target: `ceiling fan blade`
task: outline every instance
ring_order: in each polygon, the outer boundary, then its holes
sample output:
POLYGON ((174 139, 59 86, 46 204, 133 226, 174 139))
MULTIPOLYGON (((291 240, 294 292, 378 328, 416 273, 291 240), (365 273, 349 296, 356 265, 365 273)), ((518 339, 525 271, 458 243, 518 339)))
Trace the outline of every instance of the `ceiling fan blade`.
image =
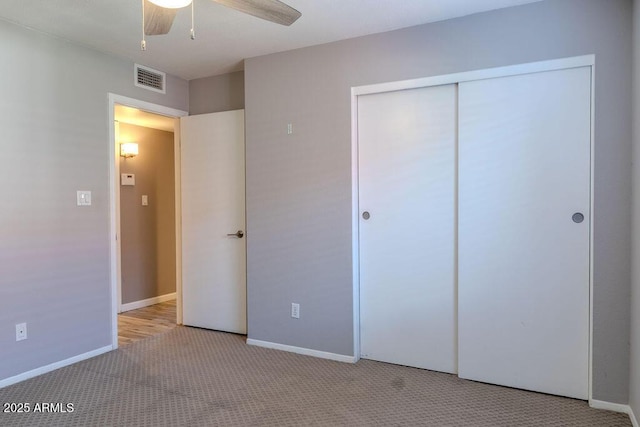
POLYGON ((212 0, 215 2, 262 19, 283 25, 289 26, 295 22, 301 15, 299 11, 277 0, 212 0))
POLYGON ((144 0, 144 31, 145 35, 158 35, 167 34, 171 27, 177 12, 177 9, 164 8, 156 5, 147 0, 144 0))

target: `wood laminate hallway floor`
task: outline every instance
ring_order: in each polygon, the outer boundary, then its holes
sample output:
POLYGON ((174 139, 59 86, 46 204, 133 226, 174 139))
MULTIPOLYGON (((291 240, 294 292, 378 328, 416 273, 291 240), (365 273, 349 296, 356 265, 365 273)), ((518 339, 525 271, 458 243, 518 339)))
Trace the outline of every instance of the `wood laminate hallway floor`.
POLYGON ((118 316, 118 345, 122 346, 149 337, 165 333, 176 327, 176 299, 146 307, 121 313, 118 316))

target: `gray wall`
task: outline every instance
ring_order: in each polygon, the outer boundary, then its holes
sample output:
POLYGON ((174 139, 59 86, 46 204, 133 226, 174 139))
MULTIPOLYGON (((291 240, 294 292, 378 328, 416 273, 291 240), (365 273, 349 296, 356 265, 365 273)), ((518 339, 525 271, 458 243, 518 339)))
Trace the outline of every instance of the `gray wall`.
POLYGON ((3 166, 0 170, 0 193, 3 201, 0 213, 0 380, 111 344, 111 304, 109 274, 109 155, 112 146, 109 140, 108 91, 184 110, 188 109, 188 82, 167 75, 167 95, 133 87, 133 63, 106 55, 1 21, 0 23, 0 127, 4 130, 0 143, 3 166), (93 204, 89 207, 76 207, 76 190, 92 190, 93 204), (28 322, 28 340, 15 342, 15 323, 28 322))
POLYGON ((122 304, 129 303, 176 292, 175 192, 174 141, 174 133, 122 123, 119 125, 121 142, 131 141, 139 143, 139 155, 132 158, 120 158, 120 173, 135 173, 135 186, 120 186, 122 304), (143 206, 141 202, 142 195, 148 195, 148 206, 143 206))
POLYGON ((631 353, 630 358, 631 362, 630 391, 629 403, 635 414, 636 418, 640 417, 640 1, 636 0, 633 3, 633 48, 634 52, 633 75, 633 154, 632 158, 633 164, 633 215, 632 270, 631 333, 631 353))
POLYGON ((347 355, 353 353, 351 209, 351 145, 350 87, 586 54, 596 54, 595 112, 594 311, 593 374, 594 398, 627 404, 629 388, 629 337, 631 169, 631 0, 552 0, 303 49, 245 60, 247 171, 248 325, 249 338, 347 355), (300 320, 290 318, 290 302, 301 303, 300 320), (294 124, 295 134, 287 136, 286 123, 294 124))
POLYGON ((189 81, 189 111, 191 115, 242 109, 244 108, 244 71, 239 71, 231 73, 203 78, 193 80, 189 81))

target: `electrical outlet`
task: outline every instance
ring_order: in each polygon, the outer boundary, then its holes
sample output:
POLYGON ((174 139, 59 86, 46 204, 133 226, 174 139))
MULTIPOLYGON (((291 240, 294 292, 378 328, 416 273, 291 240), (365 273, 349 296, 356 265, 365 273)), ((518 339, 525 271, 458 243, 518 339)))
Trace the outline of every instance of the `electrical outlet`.
POLYGON ((15 324, 16 328, 16 341, 26 340, 27 338, 27 324, 25 323, 15 324))
POLYGON ((297 303, 292 303, 291 306, 291 317, 294 318, 299 319, 300 317, 300 305, 297 303))

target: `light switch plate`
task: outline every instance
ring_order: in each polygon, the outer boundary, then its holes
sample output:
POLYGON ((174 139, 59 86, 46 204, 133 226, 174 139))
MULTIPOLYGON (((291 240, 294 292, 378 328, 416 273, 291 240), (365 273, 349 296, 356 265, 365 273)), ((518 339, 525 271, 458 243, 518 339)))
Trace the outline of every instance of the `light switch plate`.
POLYGON ((91 206, 91 191, 77 191, 77 205, 80 206, 91 206))

